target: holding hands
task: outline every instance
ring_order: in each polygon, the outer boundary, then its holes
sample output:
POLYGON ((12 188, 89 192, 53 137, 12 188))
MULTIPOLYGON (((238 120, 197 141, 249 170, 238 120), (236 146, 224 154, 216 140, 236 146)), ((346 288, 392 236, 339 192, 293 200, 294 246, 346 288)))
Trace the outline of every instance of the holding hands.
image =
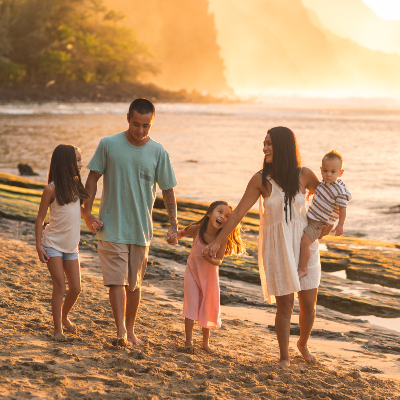
POLYGON ((178 243, 178 239, 180 239, 179 234, 179 233, 176 226, 171 226, 168 231, 167 234, 167 238, 166 240, 168 244, 175 245, 178 243))
POLYGON ((220 247, 220 245, 219 245, 214 242, 211 243, 203 249, 202 253, 203 257, 207 259, 207 258, 211 259, 216 257, 217 254, 220 247))
POLYGON ((97 234, 103 226, 103 222, 99 220, 91 214, 88 215, 84 214, 83 216, 85 220, 87 227, 95 234, 97 234))

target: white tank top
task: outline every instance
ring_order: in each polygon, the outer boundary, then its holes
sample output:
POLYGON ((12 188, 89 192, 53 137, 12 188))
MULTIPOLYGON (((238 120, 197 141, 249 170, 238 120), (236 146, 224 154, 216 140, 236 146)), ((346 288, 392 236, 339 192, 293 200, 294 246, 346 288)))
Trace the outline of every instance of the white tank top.
POLYGON ((77 201, 60 206, 57 200, 50 204, 49 223, 45 228, 44 234, 42 240, 42 244, 64 253, 77 253, 80 239, 81 216, 80 201, 78 197, 77 201))

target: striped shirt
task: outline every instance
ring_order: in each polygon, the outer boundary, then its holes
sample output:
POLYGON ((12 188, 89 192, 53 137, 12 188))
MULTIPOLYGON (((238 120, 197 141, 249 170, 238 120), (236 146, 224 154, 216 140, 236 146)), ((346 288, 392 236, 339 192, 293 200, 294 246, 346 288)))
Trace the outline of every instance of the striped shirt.
POLYGON ((339 179, 332 183, 326 184, 323 180, 317 187, 313 198, 312 203, 307 212, 308 217, 314 220, 320 221, 329 225, 333 224, 339 217, 339 207, 347 208, 347 202, 351 200, 351 195, 342 181, 339 179))

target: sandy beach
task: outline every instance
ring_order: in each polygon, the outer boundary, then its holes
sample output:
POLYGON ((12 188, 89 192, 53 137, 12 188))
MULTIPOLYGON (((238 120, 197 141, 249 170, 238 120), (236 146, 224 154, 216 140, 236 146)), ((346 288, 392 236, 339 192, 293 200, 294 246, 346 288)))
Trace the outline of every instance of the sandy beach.
POLYGON ((200 347, 201 330, 195 329, 195 354, 187 354, 183 347, 184 329, 181 311, 183 288, 183 278, 173 260, 151 256, 136 330, 139 337, 145 340, 145 345, 138 347, 116 348, 110 345, 115 333, 107 292, 102 283, 96 252, 88 247, 81 249, 83 291, 71 315, 79 327, 76 335, 66 333, 68 338, 66 344, 51 341, 52 325, 50 305, 51 281, 46 267, 38 261, 34 245, 34 227, 32 223, 0 218, 0 310, 1 314, 0 367, 2 378, 0 385, 0 397, 6 399, 59 399, 63 398, 106 399, 112 398, 163 399, 169 398, 188 399, 374 399, 400 399, 400 357, 398 353, 375 351, 367 346, 374 333, 393 342, 397 333, 389 330, 385 332, 356 318, 338 318, 334 311, 318 306, 316 325, 309 345, 319 361, 315 366, 306 365, 296 349, 296 316, 294 316, 291 349, 292 364, 289 369, 281 370, 274 366, 278 358, 276 338, 273 330, 274 308, 251 310, 247 307, 223 306, 223 326, 219 331, 212 331, 211 345, 217 350, 212 354, 204 353, 200 347))

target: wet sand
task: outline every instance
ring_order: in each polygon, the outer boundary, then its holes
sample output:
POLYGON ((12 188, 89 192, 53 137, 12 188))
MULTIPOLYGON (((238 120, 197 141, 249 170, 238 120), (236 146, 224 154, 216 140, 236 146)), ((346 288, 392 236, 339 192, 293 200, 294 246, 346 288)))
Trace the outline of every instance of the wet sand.
POLYGON ((219 331, 212 331, 211 345, 217 350, 211 355, 201 351, 201 330, 195 327, 195 353, 191 354, 184 351, 184 328, 181 313, 183 280, 175 261, 152 256, 143 290, 143 297, 136 328, 137 335, 145 341, 145 345, 116 348, 111 345, 115 330, 106 290, 102 284, 96 251, 86 248, 82 249, 82 271, 83 291, 70 316, 79 327, 76 335, 65 333, 69 341, 59 344, 51 340, 52 326, 50 305, 51 281, 46 267, 38 261, 33 240, 33 223, 0 219, 0 311, 1 319, 0 342, 1 398, 17 399, 53 399, 57 398, 114 399, 134 398, 143 399, 259 399, 400 399, 400 355, 395 352, 384 352, 368 346, 373 338, 393 343, 397 332, 377 328, 354 317, 340 318, 337 312, 318 306, 318 316, 310 346, 319 361, 315 366, 307 365, 296 349, 296 315, 293 319, 293 334, 291 338, 291 367, 282 371, 275 366, 278 358, 276 338, 273 330, 274 308, 250 309, 244 306, 223 306, 223 326, 219 331))

